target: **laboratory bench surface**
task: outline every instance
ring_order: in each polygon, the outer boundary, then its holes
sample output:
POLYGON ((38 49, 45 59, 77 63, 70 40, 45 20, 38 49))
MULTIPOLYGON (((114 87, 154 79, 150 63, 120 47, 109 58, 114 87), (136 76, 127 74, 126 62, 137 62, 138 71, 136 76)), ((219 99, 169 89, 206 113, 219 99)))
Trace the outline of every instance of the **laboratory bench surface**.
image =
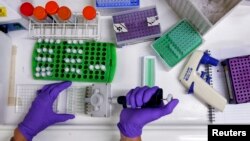
MULTIPOLYGON (((175 68, 170 71, 166 71, 162 63, 157 59, 157 68, 156 83, 165 90, 170 93, 174 93, 175 97, 180 99, 180 104, 173 114, 145 127, 142 137, 144 141, 153 141, 151 140, 165 141, 169 140, 174 141, 207 141, 207 126, 208 122, 206 106, 191 95, 185 95, 185 88, 178 82, 177 77, 186 60, 184 60, 175 67, 175 68)), ((84 121, 78 118, 77 122, 73 122, 66 125, 58 125, 50 127, 34 138, 34 141, 44 141, 48 140, 59 141, 69 141, 67 140, 77 141, 81 140, 104 141, 119 140, 119 133, 115 123, 118 123, 119 107, 115 113, 115 118, 103 121, 99 120, 94 120, 84 117, 84 121), (88 123, 83 124, 89 119, 88 123)), ((240 5, 236 9, 204 36, 204 43, 199 49, 204 50, 209 49, 233 47, 244 46, 250 46, 250 27, 249 29, 250 21, 250 6, 240 5)), ((112 85, 114 93, 123 92, 123 93, 135 86, 140 85, 140 57, 147 55, 155 55, 153 51, 150 48, 151 42, 146 42, 128 46, 121 49, 117 49, 118 63, 117 71, 113 86, 112 85)), ((162 31, 165 31, 179 20, 178 17, 172 16, 174 12, 162 5, 163 0, 157 0, 153 2, 150 0, 146 0, 142 3, 142 7, 151 5, 152 3, 156 3, 159 13, 160 19, 162 16, 167 17, 162 22, 162 31), (165 15, 164 12, 170 13, 165 15)), ((17 31, 9 34, 12 39, 13 44, 17 45, 18 51, 22 52, 27 51, 31 51, 34 42, 24 38, 27 36, 27 31, 17 31), (27 50, 22 49, 27 47, 27 50)), ((102 26, 108 28, 102 28, 101 35, 101 41, 114 41, 114 34, 108 29, 111 23, 111 17, 104 17, 103 20, 102 26)), ((17 123, 11 122, 7 125, 0 125, 0 141, 8 141, 12 134, 17 123)), ((27 66, 18 66, 17 64, 16 73, 17 78, 16 83, 20 83, 24 81, 28 84, 33 82, 31 78, 26 78, 30 72, 23 72, 23 67, 30 68, 27 66)), ((22 55, 17 57, 17 63, 20 62, 20 57, 25 59, 21 61, 31 61, 27 58, 22 55)), ((62 0, 62 3, 66 3, 66 0, 62 0)), ((71 4, 72 8, 73 7, 78 5, 71 4)), ((82 2, 81 0, 77 0, 75 1, 82 2)))

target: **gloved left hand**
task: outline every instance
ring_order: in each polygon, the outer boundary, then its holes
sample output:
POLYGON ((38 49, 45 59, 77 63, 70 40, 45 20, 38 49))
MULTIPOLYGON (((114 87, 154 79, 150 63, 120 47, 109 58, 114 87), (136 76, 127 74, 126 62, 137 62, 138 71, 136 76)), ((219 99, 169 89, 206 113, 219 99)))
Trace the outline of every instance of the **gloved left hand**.
POLYGON ((58 83, 47 85, 45 85, 42 89, 37 91, 37 96, 33 102, 31 108, 30 108, 28 113, 25 117, 23 121, 18 125, 18 128, 28 141, 31 141, 33 138, 35 136, 40 132, 49 126, 59 122, 63 122, 76 117, 75 116, 70 114, 56 114, 53 110, 53 104, 56 99, 60 93, 61 92, 73 84, 70 82, 61 82, 63 83, 58 83))

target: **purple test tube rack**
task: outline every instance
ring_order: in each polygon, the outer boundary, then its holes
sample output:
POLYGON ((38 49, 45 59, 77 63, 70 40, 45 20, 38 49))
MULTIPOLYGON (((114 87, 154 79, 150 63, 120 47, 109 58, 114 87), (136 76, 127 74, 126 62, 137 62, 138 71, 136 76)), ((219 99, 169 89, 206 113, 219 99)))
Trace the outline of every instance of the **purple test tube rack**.
POLYGON ((118 13, 114 15, 113 16, 113 24, 115 32, 117 43, 117 45, 121 47, 125 45, 130 44, 141 42, 147 40, 153 39, 161 36, 161 31, 159 19, 156 7, 145 7, 147 8, 142 8, 135 10, 131 10, 123 12, 118 13))
POLYGON ((227 68, 228 66, 229 77, 231 84, 232 94, 234 98, 234 100, 237 104, 242 103, 250 102, 250 54, 249 56, 245 56, 232 58, 226 60, 227 68))

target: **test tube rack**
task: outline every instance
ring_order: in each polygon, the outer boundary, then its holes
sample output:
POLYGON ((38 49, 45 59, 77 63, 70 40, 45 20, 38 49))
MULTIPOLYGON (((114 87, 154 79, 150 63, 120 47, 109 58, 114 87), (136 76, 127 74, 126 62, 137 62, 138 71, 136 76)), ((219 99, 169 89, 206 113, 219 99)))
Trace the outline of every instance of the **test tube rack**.
MULTIPOLYGON (((42 85, 38 85, 32 84, 33 85, 26 84, 16 85, 16 105, 15 110, 16 108, 16 113, 27 113, 29 109, 31 106, 32 102, 35 98, 37 94, 37 91, 41 89, 42 87, 42 85)), ((57 109, 58 100, 56 100, 53 105, 53 109, 56 113, 57 109)))
POLYGON ((227 82, 229 90, 229 102, 238 104, 243 103, 250 102, 250 56, 240 56, 242 57, 237 57, 228 59, 222 62, 222 64, 224 67, 227 82))
POLYGON ((112 82, 115 73, 116 63, 116 48, 113 43, 95 42, 83 42, 75 40, 72 42, 67 41, 53 42, 53 43, 41 40, 39 40, 35 45, 32 58, 32 71, 34 79, 43 80, 57 80, 87 82, 103 82, 108 83, 112 82))
POLYGON ((30 19, 29 26, 29 37, 36 39, 44 38, 55 39, 67 40, 69 39, 94 40, 99 40, 100 38, 100 26, 99 19, 100 17, 98 12, 97 15, 95 19, 91 20, 86 20, 83 18, 81 13, 74 13, 73 16, 73 20, 68 22, 63 22, 59 23, 54 21, 50 23, 42 23, 34 22, 30 19))
POLYGON ((147 40, 151 40, 160 36, 161 34, 161 29, 158 15, 157 10, 155 6, 151 7, 141 8, 140 9, 132 10, 125 11, 117 13, 113 15, 113 25, 116 37, 116 41, 119 48, 120 47, 130 44, 132 44, 140 42, 147 40))
POLYGON ((96 0, 96 7, 99 8, 135 8, 140 6, 140 0, 96 0))
POLYGON ((195 49, 201 45, 203 41, 201 36, 191 24, 186 20, 182 20, 165 33, 160 38, 153 42, 152 47, 167 67, 168 68, 172 68, 190 53, 195 49))

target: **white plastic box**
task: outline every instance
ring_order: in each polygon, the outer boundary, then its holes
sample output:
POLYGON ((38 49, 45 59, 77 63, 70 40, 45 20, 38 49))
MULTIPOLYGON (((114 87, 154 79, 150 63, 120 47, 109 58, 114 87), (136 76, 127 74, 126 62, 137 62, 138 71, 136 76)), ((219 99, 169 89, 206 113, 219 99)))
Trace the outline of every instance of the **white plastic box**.
POLYGON ((197 29, 200 33, 202 35, 206 34, 211 28, 215 25, 224 17, 236 6, 243 0, 167 0, 167 1, 170 6, 176 13, 176 14, 182 18, 185 18, 189 20, 197 29))

